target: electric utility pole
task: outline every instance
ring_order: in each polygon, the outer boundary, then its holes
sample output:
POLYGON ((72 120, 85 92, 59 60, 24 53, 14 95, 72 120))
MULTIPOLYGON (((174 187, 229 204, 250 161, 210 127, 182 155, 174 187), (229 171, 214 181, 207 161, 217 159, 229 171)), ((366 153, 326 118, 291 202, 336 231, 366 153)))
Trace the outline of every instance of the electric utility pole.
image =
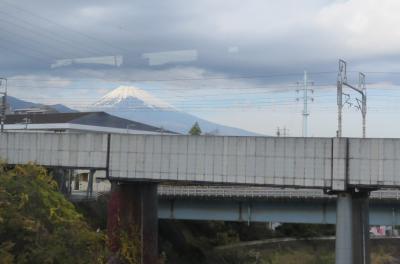
POLYGON ((7 79, 5 78, 0 77, 0 87, 2 87, 4 82, 4 90, 0 91, 0 95, 2 95, 1 105, 0 116, 0 130, 2 134, 4 131, 4 125, 6 117, 7 103, 7 79))
POLYGON ((337 137, 342 137, 342 111, 344 104, 348 104, 350 107, 354 105, 349 102, 351 95, 343 93, 343 86, 348 87, 357 92, 361 95, 361 100, 358 98, 356 98, 357 105, 353 106, 361 111, 362 117, 362 137, 365 138, 366 136, 366 120, 367 106, 366 104, 367 98, 365 80, 365 74, 359 72, 358 86, 356 87, 348 83, 347 78, 347 62, 340 59, 339 62, 339 67, 337 83, 337 94, 338 116, 338 124, 337 137), (348 98, 346 100, 343 104, 343 94, 348 98))
POLYGON ((279 128, 281 127, 277 127, 276 136, 279 137, 285 137, 289 136, 289 129, 285 128, 287 127, 279 128))
MULTIPOLYGON (((303 119, 302 136, 307 138, 308 126, 308 117, 310 114, 308 108, 308 102, 309 100, 314 101, 314 98, 309 96, 308 94, 309 90, 312 94, 314 92, 313 89, 309 89, 309 85, 313 85, 313 82, 310 82, 308 79, 307 71, 304 71, 304 75, 302 84, 303 88, 301 89, 297 89, 296 91, 298 94, 301 90, 302 92, 302 96, 295 99, 299 102, 301 98, 303 102, 303 109, 302 113, 303 119)), ((300 85, 299 81, 296 85, 300 85)))

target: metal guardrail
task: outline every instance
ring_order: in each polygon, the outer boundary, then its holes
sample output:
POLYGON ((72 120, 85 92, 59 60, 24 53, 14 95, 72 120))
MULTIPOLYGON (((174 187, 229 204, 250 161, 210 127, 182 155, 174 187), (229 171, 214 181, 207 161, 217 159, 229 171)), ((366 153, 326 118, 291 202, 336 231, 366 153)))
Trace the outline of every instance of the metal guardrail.
MULTIPOLYGON (((326 194, 322 190, 312 189, 283 189, 260 187, 227 186, 211 185, 213 186, 193 185, 180 186, 174 185, 166 185, 160 184, 158 187, 158 196, 179 197, 200 197, 207 198, 205 197, 216 198, 272 198, 301 199, 335 199, 335 196, 326 194)), ((93 193, 89 198, 84 190, 72 191, 71 200, 97 200, 99 195, 109 192, 109 188, 102 188, 101 189, 95 187, 93 193)), ((370 196, 372 199, 387 200, 400 200, 400 190, 383 190, 381 191, 373 191, 370 196)))
POLYGON ((320 198, 324 197, 328 198, 333 196, 324 194, 322 190, 309 190, 287 189, 274 189, 270 188, 254 187, 210 186, 174 186, 160 185, 158 188, 158 194, 162 196, 186 196, 209 197, 234 197, 257 198, 301 198, 305 197, 310 198, 320 198))
MULTIPOLYGON (((336 196, 325 194, 322 190, 308 189, 282 189, 259 187, 247 187, 225 186, 179 186, 159 185, 158 190, 158 194, 162 196, 185 196, 206 197, 210 197, 255 198, 306 198, 311 199, 315 198, 334 199, 336 196)), ((400 200, 400 191, 396 190, 385 190, 383 191, 377 191, 371 192, 371 199, 391 199, 400 200)))

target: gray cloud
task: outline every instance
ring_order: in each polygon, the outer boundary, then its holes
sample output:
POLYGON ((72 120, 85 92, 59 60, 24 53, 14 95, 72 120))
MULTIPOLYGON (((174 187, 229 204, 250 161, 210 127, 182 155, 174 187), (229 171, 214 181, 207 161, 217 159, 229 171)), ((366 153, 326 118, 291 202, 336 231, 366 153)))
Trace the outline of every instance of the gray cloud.
MULTIPOLYGON (((57 59, 66 59, 97 56, 124 55, 124 68, 137 68, 149 70, 179 66, 189 66, 202 68, 208 71, 229 75, 248 74, 262 74, 279 72, 300 71, 305 68, 312 70, 332 70, 336 68, 336 59, 342 56, 361 65, 369 61, 398 54, 397 38, 390 38, 392 32, 388 26, 397 21, 395 13, 391 12, 391 4, 397 6, 396 1, 386 0, 386 4, 380 4, 375 13, 372 8, 377 1, 370 1, 361 5, 360 0, 342 1, 311 1, 301 2, 292 0, 278 1, 264 1, 258 0, 247 3, 240 1, 181 1, 177 0, 165 1, 37 1, 34 6, 28 0, 21 0, 16 2, 2 1, 0 25, 2 31, 1 54, 3 58, 0 65, 2 69, 10 74, 20 73, 45 72, 49 74, 62 74, 62 70, 51 71, 50 66, 57 59), (160 67, 150 67, 142 55, 146 53, 171 52, 190 49, 198 51, 198 60, 190 63, 171 64, 160 67), (228 49, 233 46, 237 47, 239 52, 231 53, 228 49), (380 40, 385 41, 385 45, 378 45, 380 40)), ((90 68, 90 65, 79 66, 75 68, 90 68)), ((93 66, 92 68, 101 71, 103 67, 93 66)))
MULTIPOLYGON (((6 0, 0 2, 0 75, 12 77, 11 85, 14 95, 36 98, 40 96, 47 100, 58 98, 78 97, 75 91, 80 90, 79 96, 89 100, 121 84, 133 84, 128 80, 209 79, 205 81, 139 82, 132 83, 153 91, 167 101, 182 102, 182 90, 190 88, 186 95, 194 102, 206 94, 224 95, 227 86, 236 89, 239 97, 249 90, 259 93, 268 90, 272 93, 278 89, 295 90, 294 83, 302 79, 302 71, 306 69, 311 72, 330 72, 325 74, 310 74, 316 84, 335 84, 338 58, 349 60, 349 76, 354 79, 357 71, 366 71, 371 90, 378 90, 380 86, 395 90, 400 86, 400 75, 386 72, 400 72, 400 37, 396 28, 400 21, 396 12, 400 7, 400 2, 395 0, 352 0, 344 1, 316 0, 304 1, 290 0, 274 1, 256 0, 252 1, 226 0, 185 1, 181 0, 156 1, 104 0, 72 1, 56 1, 46 0, 36 1, 22 0, 16 1, 6 0), (64 67, 50 68, 57 60, 81 58, 123 56, 123 65, 114 68, 107 63, 79 64, 80 59, 64 67), (188 60, 167 57, 170 63, 151 63, 144 54, 179 54, 189 50, 197 55, 188 60), (231 78, 237 76, 266 76, 276 74, 270 78, 231 78), (16 81, 15 78, 28 78, 28 81, 16 81)), ((253 125, 257 131, 273 134, 273 129, 282 122, 279 117, 267 119, 273 126, 266 131, 260 120, 267 115, 263 111, 253 125)), ((231 120, 228 124, 235 125, 236 115, 219 114, 215 121, 231 120)), ((329 102, 330 111, 335 115, 335 97, 333 92, 329 102)), ((318 105, 318 99, 315 104, 320 120, 324 120, 323 107, 318 105)), ((275 110, 278 115, 287 109, 287 105, 282 105, 275 110)), ((288 113, 287 118, 289 124, 298 118, 288 113)), ((382 104, 383 100, 378 93, 375 105, 382 104)), ((80 98, 74 98, 69 101, 81 105, 80 98)), ((247 98, 250 106, 254 96, 247 98)), ((207 117, 214 118, 216 113, 212 113, 207 117)), ((374 96, 369 102, 374 105, 374 96)), ((249 118, 245 121, 251 123, 253 119, 249 118)))

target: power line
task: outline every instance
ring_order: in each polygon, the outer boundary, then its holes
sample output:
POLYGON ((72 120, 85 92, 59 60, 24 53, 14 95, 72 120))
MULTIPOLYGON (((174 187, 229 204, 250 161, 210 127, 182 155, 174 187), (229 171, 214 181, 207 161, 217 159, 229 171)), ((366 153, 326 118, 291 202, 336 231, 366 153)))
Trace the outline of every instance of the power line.
MULTIPOLYGON (((69 78, 64 80, 54 80, 50 78, 14 78, 11 76, 7 77, 12 81, 28 81, 47 82, 51 81, 54 82, 61 81, 59 82, 70 81, 92 81, 94 80, 110 82, 124 82, 128 83, 141 82, 165 82, 188 81, 197 81, 220 80, 248 79, 265 79, 278 77, 301 76, 304 74, 302 73, 280 73, 265 75, 252 75, 230 76, 226 76, 222 77, 218 76, 214 77, 185 78, 176 78, 160 79, 140 78, 136 79, 122 78, 100 78, 96 77, 78 78, 58 77, 61 78, 69 78)), ((337 85, 333 83, 323 83, 321 84, 316 84, 313 86, 329 86, 334 87, 337 85)), ((329 72, 308 72, 308 75, 324 74, 329 72)), ((377 88, 376 90, 390 90, 393 88, 377 88)), ((376 84, 371 82, 366 82, 366 85, 371 85, 376 84)), ((285 87, 297 87, 294 85, 285 85, 285 87)), ((333 73, 332 71, 328 73, 333 73)))
MULTIPOLYGON (((99 77, 91 78, 72 78, 67 80, 99 80, 111 82, 132 82, 130 83, 139 82, 166 82, 189 81, 197 81, 220 80, 224 80, 247 79, 264 79, 282 77, 298 76, 302 76, 303 73, 275 73, 277 74, 261 75, 253 75, 231 76, 222 76, 210 77, 188 78, 179 78, 157 79, 140 79, 118 78, 97 78, 99 77)), ((32 80, 28 78, 15 78, 9 77, 10 81, 17 80, 17 81, 32 80)), ((38 81, 42 81, 46 82, 50 79, 42 79, 38 78, 33 80, 38 81)), ((320 73, 321 72, 314 72, 316 73, 311 72, 312 75, 320 73)), ((330 86, 333 84, 325 84, 330 86)))
POLYGON ((30 50, 38 54, 35 54, 37 55, 30 53, 26 52, 27 49, 22 46, 18 43, 7 39, 2 38, 0 34, 0 46, 6 49, 12 53, 17 54, 22 56, 20 57, 24 57, 26 56, 31 58, 35 60, 35 61, 39 61, 43 63, 44 64, 49 64, 49 62, 44 60, 42 56, 38 53, 33 50, 30 50), (9 43, 13 44, 12 45, 12 48, 9 48, 11 47, 4 44, 9 43), (20 47, 23 49, 16 50, 15 47, 20 47))
MULTIPOLYGON (((242 96, 239 98, 212 98, 205 101, 201 101, 201 103, 212 103, 212 102, 216 103, 245 101, 258 102, 258 101, 262 102, 266 100, 273 102, 278 99, 279 100, 286 100, 294 104, 296 98, 292 96, 280 96, 275 98, 273 97, 265 97, 247 98, 242 96)), ((33 100, 38 99, 49 100, 53 100, 75 102, 91 102, 99 99, 96 97, 84 97, 86 98, 78 97, 66 97, 62 98, 58 97, 51 97, 48 96, 44 97, 24 97, 25 100, 33 100)), ((185 99, 198 98, 198 96, 187 97, 178 95, 176 96, 160 96, 156 98, 161 99, 168 99, 183 98, 185 99)), ((316 95, 315 98, 329 98, 334 97, 331 95, 316 95)), ((245 94, 236 94, 239 95, 247 95, 245 94)), ((225 94, 220 94, 221 96, 225 94)), ((219 95, 214 95, 218 97, 219 95)))
MULTIPOLYGON (((222 95, 227 96, 244 95, 267 94, 281 94, 291 92, 294 86, 271 85, 269 86, 250 86, 246 87, 240 86, 218 87, 209 86, 205 87, 198 88, 188 87, 167 87, 163 88, 155 87, 147 87, 141 90, 151 92, 179 92, 179 94, 173 96, 179 96, 183 97, 188 96, 211 96, 222 95), (225 90, 229 90, 230 93, 227 94, 225 90), (203 95, 206 90, 207 94, 203 95)), ((18 88, 38 89, 49 90, 57 90, 61 89, 66 90, 90 90, 96 88, 85 88, 74 86, 60 86, 58 85, 54 86, 50 86, 53 82, 49 80, 49 84, 44 85, 20 84, 13 84, 9 87, 18 88)), ((328 89, 334 89, 334 86, 331 85, 327 86, 320 86, 316 85, 315 87, 321 87, 320 91, 325 90, 323 91, 328 92, 328 89)), ((60 81, 60 83, 64 83, 67 81, 60 81)), ((58 83, 56 80, 54 83, 58 83)))
POLYGON ((366 71, 363 73, 368 74, 392 74, 396 75, 400 74, 400 72, 392 71, 366 71))
MULTIPOLYGON (((20 46, 23 46, 28 42, 29 45, 25 45, 25 49, 27 50, 31 50, 33 45, 35 47, 36 51, 43 54, 47 57, 53 58, 57 58, 57 52, 52 54, 53 53, 47 52, 47 50, 54 51, 55 49, 59 49, 58 46, 51 45, 51 44, 38 41, 34 39, 28 37, 15 31, 11 31, 4 28, 0 26, 1 30, 10 34, 10 36, 17 35, 21 38, 26 40, 25 41, 19 42, 18 42, 20 46), (44 45, 47 45, 51 47, 51 48, 44 49, 44 45)), ((4 39, 3 37, 3 41, 9 41, 9 38, 4 39)), ((73 55, 71 52, 69 56, 73 55)), ((17 42, 12 41, 15 43, 17 42)))
POLYGON ((41 19, 47 22, 63 28, 69 31, 82 36, 88 39, 92 40, 96 42, 100 42, 107 46, 117 50, 126 50, 124 49, 116 46, 108 42, 101 39, 96 38, 90 35, 84 33, 80 31, 69 28, 57 22, 35 13, 26 9, 22 8, 19 6, 12 3, 7 0, 3 0, 3 3, 13 7, 13 8, 21 11, 41 19))
MULTIPOLYGON (((60 44, 73 50, 75 54, 78 50, 85 49, 85 52, 88 52, 89 54, 98 55, 98 53, 94 53, 92 49, 87 49, 86 47, 82 46, 75 45, 75 42, 67 39, 63 38, 56 37, 54 33, 50 32, 46 32, 45 30, 38 30, 36 26, 32 26, 32 23, 27 23, 30 27, 23 26, 18 24, 13 21, 9 21, 2 18, 0 18, 0 22, 6 23, 7 24, 14 25, 14 26, 24 30, 25 28, 25 32, 30 34, 34 36, 39 35, 43 36, 47 39, 52 39, 60 44), (70 42, 70 44, 67 43, 70 42)), ((8 13, 2 12, 0 9, 0 13, 4 14, 8 13)), ((13 31, 14 34, 14 32, 18 35, 19 34, 17 31, 13 31)), ((22 22, 20 18, 17 22, 22 22)), ((46 44, 50 44, 48 43, 46 42, 46 44)), ((81 56, 83 55, 78 55, 81 56)))
MULTIPOLYGON (((79 41, 79 39, 69 40, 71 39, 66 38, 65 34, 61 34, 59 29, 54 31, 53 31, 39 24, 33 25, 33 22, 23 18, 14 15, 10 13, 6 12, 0 10, 0 14, 1 13, 12 18, 16 21, 23 24, 27 25, 30 27, 36 32, 41 32, 42 34, 46 34, 46 33, 54 38, 64 42, 69 42, 74 45, 76 48, 80 48, 85 45, 90 44, 88 43, 79 41), (80 43, 84 45, 79 45, 75 46, 75 45, 80 43), (41 28, 40 30, 37 28, 41 28)), ((94 45, 89 45, 91 46, 85 49, 91 53, 94 51, 100 54, 104 54, 105 50, 101 50, 96 48, 94 45)), ((18 27, 22 27, 27 28, 27 27, 19 25, 13 21, 14 22, 11 22, 5 19, 2 19, 2 21, 16 25, 18 25, 18 27)))

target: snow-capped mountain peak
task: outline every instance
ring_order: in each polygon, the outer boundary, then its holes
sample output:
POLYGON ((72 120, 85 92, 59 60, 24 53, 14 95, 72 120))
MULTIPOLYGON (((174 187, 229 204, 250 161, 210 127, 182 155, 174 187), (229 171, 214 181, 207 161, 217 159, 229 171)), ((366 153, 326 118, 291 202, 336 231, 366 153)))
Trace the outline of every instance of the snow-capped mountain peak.
POLYGON ((221 135, 254 135, 256 134, 241 129, 224 126, 211 122, 181 111, 164 101, 139 88, 130 86, 120 86, 105 95, 91 107, 93 111, 104 111, 110 114, 120 117, 147 124, 183 134, 187 134, 195 122, 198 122, 203 132, 216 131, 221 135))
MULTIPOLYGON (((139 88, 131 86, 120 86, 103 96, 100 100, 96 102, 93 106, 97 107, 102 106, 115 106, 122 103, 129 104, 129 101, 140 101, 143 106, 151 108, 171 109, 175 108, 173 106, 162 100, 155 97, 149 93, 139 88)), ((134 108, 134 105, 130 106, 134 108)))

